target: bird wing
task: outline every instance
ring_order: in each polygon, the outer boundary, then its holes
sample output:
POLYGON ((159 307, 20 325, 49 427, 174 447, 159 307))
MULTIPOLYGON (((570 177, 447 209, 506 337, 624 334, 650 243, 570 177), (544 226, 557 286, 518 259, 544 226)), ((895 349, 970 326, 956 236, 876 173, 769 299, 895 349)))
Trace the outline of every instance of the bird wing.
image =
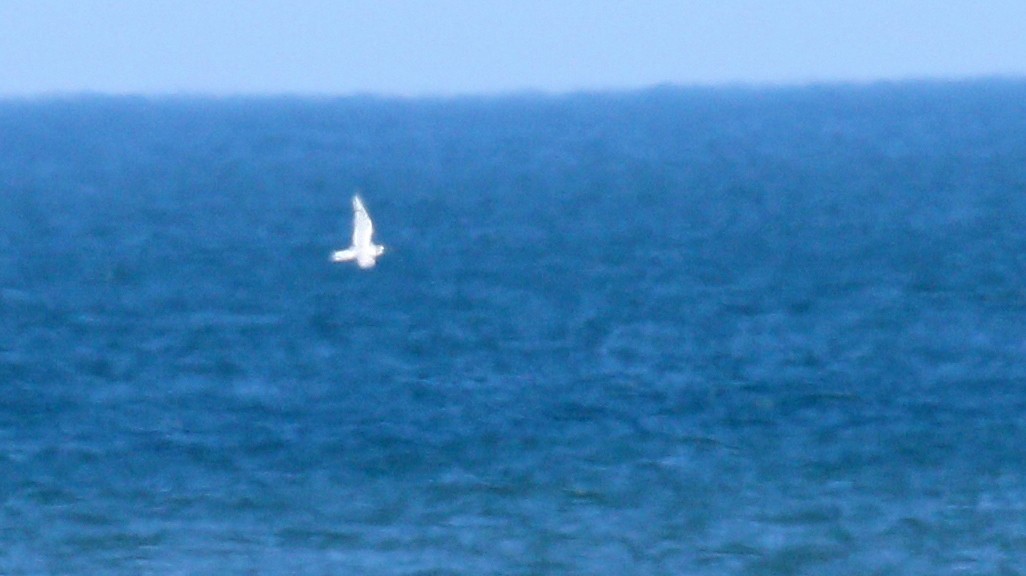
POLYGON ((352 201, 354 213, 353 244, 354 247, 366 247, 370 245, 373 232, 373 224, 359 196, 354 196, 352 201))

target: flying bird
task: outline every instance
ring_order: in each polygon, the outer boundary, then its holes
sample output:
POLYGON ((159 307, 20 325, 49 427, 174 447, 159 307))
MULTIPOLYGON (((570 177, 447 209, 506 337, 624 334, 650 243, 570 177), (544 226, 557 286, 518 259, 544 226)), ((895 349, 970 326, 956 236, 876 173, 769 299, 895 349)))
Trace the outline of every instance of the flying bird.
POLYGON ((384 253, 385 246, 374 244, 372 240, 373 230, 373 224, 361 199, 358 195, 354 195, 352 202, 354 214, 352 245, 346 249, 334 251, 331 256, 332 262, 345 262, 355 260, 359 267, 365 269, 373 267, 376 263, 376 259, 384 253))

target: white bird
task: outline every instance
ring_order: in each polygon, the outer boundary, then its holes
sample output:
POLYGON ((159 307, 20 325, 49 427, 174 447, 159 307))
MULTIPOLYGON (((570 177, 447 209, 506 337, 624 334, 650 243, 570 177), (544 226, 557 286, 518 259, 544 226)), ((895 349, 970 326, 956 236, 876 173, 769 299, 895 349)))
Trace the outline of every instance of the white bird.
POLYGON ((343 250, 334 251, 331 256, 332 262, 343 262, 355 260, 359 267, 365 269, 373 267, 376 263, 376 258, 384 253, 386 247, 372 243, 373 224, 362 201, 358 195, 354 195, 352 202, 354 215, 352 246, 343 250))

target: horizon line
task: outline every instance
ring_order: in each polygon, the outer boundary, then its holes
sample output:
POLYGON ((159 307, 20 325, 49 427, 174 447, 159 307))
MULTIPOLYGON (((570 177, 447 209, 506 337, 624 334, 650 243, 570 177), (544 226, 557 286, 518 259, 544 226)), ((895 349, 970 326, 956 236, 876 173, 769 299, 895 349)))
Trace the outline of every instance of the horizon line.
POLYGON ((665 90, 714 92, 719 91, 782 91, 807 89, 860 88, 924 84, 937 85, 960 85, 991 83, 1026 83, 1026 74, 981 74, 952 77, 923 75, 897 78, 883 77, 871 79, 835 79, 794 81, 662 82, 636 86, 587 87, 568 89, 523 88, 469 91, 403 93, 383 90, 321 91, 290 90, 270 91, 236 91, 230 92, 195 90, 166 91, 68 90, 58 90, 31 92, 0 92, 0 101, 48 101, 78 99, 170 99, 193 100, 265 100, 288 99, 329 100, 356 99, 391 101, 431 101, 536 98, 559 98, 580 96, 625 95, 665 90))

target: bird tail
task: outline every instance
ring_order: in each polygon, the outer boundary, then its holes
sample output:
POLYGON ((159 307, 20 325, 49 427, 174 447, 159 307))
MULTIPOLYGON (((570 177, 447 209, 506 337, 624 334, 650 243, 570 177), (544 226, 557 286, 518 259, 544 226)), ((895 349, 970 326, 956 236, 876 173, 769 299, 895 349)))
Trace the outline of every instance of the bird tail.
POLYGON ((356 250, 352 248, 342 250, 334 251, 331 255, 331 262, 344 262, 354 260, 356 257, 356 250))

